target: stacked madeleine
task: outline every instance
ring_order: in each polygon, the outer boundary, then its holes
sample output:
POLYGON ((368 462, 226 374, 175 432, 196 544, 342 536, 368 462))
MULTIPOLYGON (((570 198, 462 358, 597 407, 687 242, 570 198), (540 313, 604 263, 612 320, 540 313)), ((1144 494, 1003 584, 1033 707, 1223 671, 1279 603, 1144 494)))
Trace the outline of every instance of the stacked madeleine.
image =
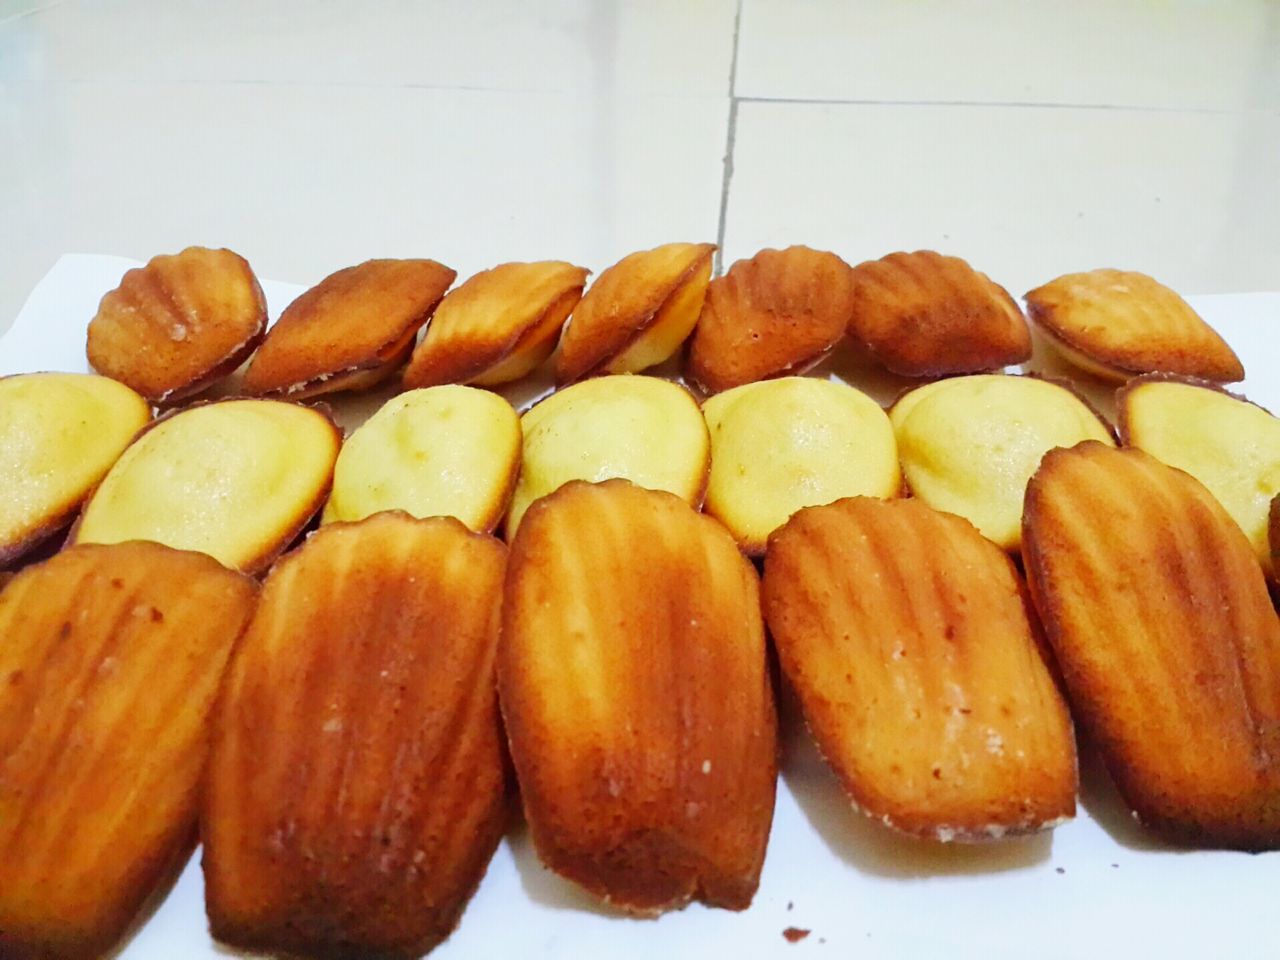
POLYGON ((1081 376, 1061 380, 1003 369, 1032 359, 1032 327, 1007 291, 960 259, 920 250, 851 266, 837 254, 801 246, 763 251, 714 278, 712 244, 674 243, 628 255, 598 275, 564 260, 501 264, 464 280, 435 260, 374 260, 336 272, 294 300, 268 331, 265 299, 248 263, 230 251, 192 248, 129 272, 89 325, 88 355, 99 375, 31 374, 0 379, 0 566, 14 568, 0 599, 0 956, 96 957, 107 954, 200 838, 211 932, 224 944, 273 955, 419 957, 456 927, 519 801, 540 860, 614 909, 648 917, 693 901, 740 911, 751 905, 765 860, 778 773, 778 698, 768 644, 813 736, 854 808, 895 831, 937 842, 983 842, 1053 828, 1076 814, 1077 726, 1089 734, 1136 817, 1182 843, 1254 850, 1280 847, 1280 624, 1268 593, 1280 531, 1280 427, 1268 412, 1222 389, 1244 373, 1231 348, 1178 296, 1146 275, 1110 270, 1064 276, 1026 295, 1031 321, 1081 376), (890 406, 835 377, 804 375, 848 346, 906 382, 890 406), (403 387, 346 437, 324 403, 389 382, 403 387), (1120 380, 1117 432, 1088 398, 1093 379, 1120 380), (542 372, 559 387, 521 411, 507 397, 542 372))

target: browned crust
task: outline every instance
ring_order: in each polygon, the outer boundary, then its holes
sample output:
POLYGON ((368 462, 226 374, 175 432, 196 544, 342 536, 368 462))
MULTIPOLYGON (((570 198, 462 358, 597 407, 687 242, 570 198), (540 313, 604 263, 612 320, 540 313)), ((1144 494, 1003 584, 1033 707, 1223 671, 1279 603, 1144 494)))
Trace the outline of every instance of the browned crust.
POLYGON ((1008 291, 958 257, 945 256, 929 249, 912 252, 896 252, 852 268, 854 294, 848 333, 864 345, 875 358, 894 374, 919 378, 988 372, 1031 359, 1032 345, 1026 319, 1008 291))
POLYGON ((431 317, 456 277, 456 272, 432 260, 387 260, 370 260, 335 272, 296 298, 269 331, 244 376, 244 392, 254 396, 310 396, 351 388, 352 376, 366 370, 380 368, 389 363, 388 350, 399 356, 406 340, 411 348, 414 336, 431 317), (381 334, 373 337, 366 329, 370 315, 381 320, 381 334), (353 304, 363 312, 351 313, 353 304), (347 385, 333 387, 334 380, 347 385))
POLYGON ((205 715, 211 710, 226 659, 251 613, 257 585, 204 555, 145 542, 80 546, 27 569, 4 585, 19 593, 20 614, 5 635, 9 651, 25 650, 28 659, 7 663, 9 715, 0 742, 0 793, 8 793, 9 818, 0 831, 0 957, 88 959, 106 954, 123 936, 147 900, 188 856, 193 844, 205 715), (101 724, 114 715, 125 717, 112 732, 113 751, 100 752, 101 724), (114 820, 122 809, 151 819, 141 834, 114 820), (32 881, 32 861, 49 886, 39 899, 23 899, 32 881), (118 713, 105 705, 133 700, 136 708, 118 713), (158 699, 172 708, 160 715, 146 707, 158 699), (60 733, 47 719, 62 714, 66 717, 60 733), (57 830, 71 817, 78 829, 57 830), (157 751, 168 763, 148 762, 157 751))
POLYGON ((1078 352, 1101 366, 1111 369, 1121 378, 1152 372, 1168 372, 1190 376, 1195 375, 1224 382, 1236 382, 1245 378, 1245 371, 1238 357, 1222 336, 1173 290, 1144 274, 1136 274, 1158 285, 1185 305, 1210 336, 1219 355, 1215 357, 1205 357, 1201 352, 1181 344, 1165 342, 1160 367, 1154 370, 1150 364, 1141 364, 1126 356, 1118 349, 1110 349, 1095 343, 1089 343, 1065 328, 1058 322, 1059 307, 1045 299, 1045 291, 1072 275, 1068 273, 1024 294, 1029 319, 1036 324, 1051 342, 1063 344, 1070 349, 1078 352))
POLYGON ((59 532, 67 530, 75 519, 83 502, 91 495, 91 491, 22 538, 6 544, 0 544, 0 570, 15 564, 25 556, 57 536, 59 532))
MULTIPOLYGON (((590 271, 563 261, 540 261, 531 263, 504 263, 474 275, 449 293, 442 306, 445 312, 435 318, 413 353, 402 379, 407 390, 451 383, 468 383, 515 354, 519 350, 545 338, 553 346, 560 329, 544 331, 544 321, 556 311, 563 311, 561 326, 580 299, 590 271), (492 323, 482 327, 454 325, 450 311, 475 310, 474 302, 490 300, 508 302, 515 298, 541 296, 540 309, 508 328, 498 328, 492 323), (514 268, 536 267, 549 274, 558 269, 563 275, 559 283, 549 289, 531 289, 534 277, 515 277, 514 268)), ((463 320, 472 319, 469 313, 461 313, 463 320)))
MULTIPOLYGON (((300 515, 298 522, 286 529, 277 543, 271 546, 258 556, 240 566, 240 572, 255 577, 265 572, 274 560, 290 546, 311 522, 327 500, 332 487, 333 476, 330 469, 329 481, 300 515)), ((234 396, 193 402, 182 407, 168 409, 144 425, 129 442, 130 447, 151 429, 179 414, 199 407, 244 400, 289 403, 319 413, 333 432, 340 451, 344 435, 342 428, 335 420, 332 409, 325 403, 304 403, 282 399, 245 396, 234 396)), ((75 546, 83 511, 68 528, 64 548, 75 546)), ((81 501, 82 505, 88 504, 97 492, 99 483, 81 501)))
POLYGON ((941 841, 982 842, 1051 828, 1075 814, 1076 760, 1070 717, 1038 644, 1037 624, 1012 560, 963 518, 934 510, 919 501, 855 497, 801 510, 770 537, 764 576, 764 609, 782 668, 799 698, 806 724, 857 809, 900 832, 941 841), (892 737, 908 696, 916 715, 906 737, 892 737), (875 597, 860 596, 874 571, 875 597), (905 690, 929 692, 898 692, 891 675, 905 680, 905 690), (878 756, 871 743, 894 753, 878 756))
MULTIPOLYGON (((610 282, 621 271, 627 268, 630 257, 625 258, 602 272, 582 299, 566 328, 556 366, 555 377, 557 386, 564 386, 591 375, 629 348, 650 329, 674 294, 704 268, 717 249, 716 244, 692 244, 690 261, 680 273, 659 286, 652 286, 633 302, 618 311, 617 306, 623 292, 612 290, 610 282), (594 307, 593 296, 601 296, 600 291, 607 291, 615 297, 609 325, 596 323, 590 331, 583 333, 579 315, 586 307, 594 307)), ((642 257, 656 250, 630 255, 642 257)))
POLYGON ((454 931, 496 848, 507 820, 507 768, 493 677, 506 546, 447 517, 418 519, 390 510, 356 522, 330 523, 273 567, 259 611, 231 665, 218 709, 202 812, 208 913, 215 938, 254 951, 333 957, 418 958, 454 931), (255 729, 264 722, 275 732, 270 744, 254 748, 255 729), (269 785, 260 801, 245 796, 240 781, 269 785), (310 773, 299 781, 292 772, 301 766, 310 773), (280 670, 281 684, 267 677, 280 670))
POLYGON ((163 397, 151 401, 160 407, 169 407, 196 395, 235 372, 258 348, 266 336, 265 322, 258 330, 224 361, 213 369, 206 375, 194 381, 186 387, 172 391, 163 397))
POLYGON ((1280 729, 1280 629, 1260 567, 1246 537, 1199 481, 1135 448, 1117 449, 1089 441, 1047 454, 1028 488, 1023 524, 1022 551, 1031 594, 1072 701, 1074 715, 1100 749, 1118 789, 1139 820, 1171 838, 1199 846, 1257 850, 1280 847, 1280 763, 1275 732, 1280 729), (1148 531, 1149 543, 1133 542, 1148 531))
POLYGON ((1118 424, 1118 439, 1123 446, 1132 446, 1132 435, 1129 422, 1129 397, 1138 388, 1145 384, 1154 383, 1174 383, 1208 390, 1254 406, 1274 416, 1271 411, 1241 394, 1229 390, 1221 383, 1200 378, 1176 374, 1155 372, 1130 378, 1115 392, 1118 424))
POLYGON ((835 254, 794 245, 783 250, 764 249, 751 258, 736 262, 726 274, 710 281, 700 317, 688 345, 684 376, 707 395, 759 380, 802 372, 820 361, 844 335, 852 305, 852 277, 849 265, 835 254))
POLYGON ((319 377, 309 381, 274 390, 266 391, 254 398, 299 402, 330 394, 347 391, 363 391, 371 389, 391 378, 407 361, 415 346, 412 331, 406 344, 398 349, 390 358, 372 357, 365 362, 348 369, 319 377))
MULTIPOLYGON (((255 321, 247 336, 223 357, 213 358, 205 371, 183 383, 176 383, 164 389, 153 389, 140 378, 132 375, 132 366, 138 358, 123 360, 103 352, 101 345, 95 347, 95 324, 109 307, 109 301, 123 289, 124 283, 103 297, 97 314, 90 322, 86 346, 86 357, 92 369, 126 384, 152 403, 159 405, 171 404, 200 392, 235 371, 254 351, 265 337, 268 316, 265 296, 254 272, 246 260, 232 251, 223 248, 215 252, 228 254, 235 258, 256 305, 255 321)), ((154 258, 145 266, 127 271, 126 276, 147 276, 158 258, 154 258)), ((203 249, 191 247, 174 256, 177 260, 189 252, 203 249)))
POLYGON ((649 917, 694 899, 735 910, 747 908, 757 887, 772 810, 776 767, 776 722, 754 571, 723 528, 670 493, 642 489, 623 479, 594 484, 574 480, 531 506, 512 545, 505 592, 499 674, 500 699, 534 845, 542 862, 617 909, 649 917), (587 604, 588 625, 580 639, 605 658, 586 672, 599 680, 635 656, 647 664, 629 689, 618 688, 587 717, 573 710, 578 735, 597 745, 580 750, 555 737, 565 704, 587 694, 569 670, 556 687, 544 689, 535 678, 560 660, 555 647, 565 636, 537 629, 530 616, 553 616, 575 597, 587 604), (701 639, 698 629, 712 637, 759 638, 760 663, 742 644, 701 639), (679 717, 649 701, 665 686, 670 697, 661 702, 683 704, 679 717), (583 594, 571 582, 585 575, 603 587, 583 594), (640 555, 666 554, 671 563, 654 566, 640 555), (637 762, 635 737, 656 766, 637 762), (645 770, 668 769, 672 772, 650 779, 645 770), (644 590, 632 591, 635 577, 644 578, 644 590))

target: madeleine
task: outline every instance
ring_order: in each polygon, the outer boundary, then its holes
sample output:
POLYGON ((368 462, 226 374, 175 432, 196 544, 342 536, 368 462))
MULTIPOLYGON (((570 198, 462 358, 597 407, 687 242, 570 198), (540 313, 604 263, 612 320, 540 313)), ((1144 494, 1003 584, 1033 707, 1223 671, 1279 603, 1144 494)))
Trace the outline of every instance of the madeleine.
POLYGON ((1053 827, 1074 815, 1077 783, 1074 736, 1067 708, 1039 651, 1036 625, 1030 615, 1024 586, 1011 560, 962 518, 936 511, 915 499, 889 501, 860 496, 802 510, 770 539, 764 574, 764 611, 784 672, 795 689, 809 729, 849 795, 864 813, 899 831, 939 841, 984 841, 1053 827))
POLYGON ((247 950, 310 956, 417 958, 452 932, 499 842, 506 820, 506 772, 494 674, 506 549, 498 540, 472 533, 451 517, 417 520, 398 512, 384 512, 361 522, 327 525, 274 566, 264 585, 261 603, 233 660, 218 711, 202 812, 206 904, 214 937, 247 950))
POLYGON ((978 375, 937 381, 904 394, 890 411, 906 482, 913 496, 936 508, 969 519, 982 534, 1007 550, 1016 551, 1020 544, 1023 503, 1026 485, 1047 451, 1091 439, 1114 446, 1109 426, 1066 385, 1027 376, 978 375))
POLYGON ((711 449, 706 423, 691 393, 673 382, 646 376, 618 375, 591 379, 560 390, 536 404, 522 416, 523 446, 522 462, 505 529, 510 541, 529 505, 573 479, 596 481, 617 477, 628 479, 643 487, 670 491, 696 507, 702 502, 710 466, 711 449))
POLYGON ((912 253, 899 252, 853 267, 854 299, 848 330, 890 371, 910 378, 990 371, 1031 358, 1032 346, 1026 319, 1007 291, 961 259, 926 250, 912 253))
POLYGON ((1213 384, 1156 375, 1134 379, 1117 393, 1122 441, 1194 476, 1208 488, 1247 535, 1260 562, 1269 576, 1275 576, 1268 534, 1269 512, 1272 498, 1280 493, 1280 421, 1261 407, 1227 393, 1213 384))
POLYGON ((725 275, 710 282, 686 362, 686 377, 706 393, 714 393, 755 381, 804 371, 822 359, 843 336, 852 307, 852 279, 849 265, 834 254, 796 245, 782 250, 765 249, 748 260, 737 261, 725 275))
POLYGON ((388 378, 404 364, 414 348, 417 333, 430 317, 457 274, 451 269, 428 259, 380 259, 339 270, 302 294, 286 308, 246 370, 244 388, 250 395, 297 400, 340 391, 368 389, 388 378))
POLYGON ((13 562, 70 522, 81 504, 152 415, 148 403, 133 390, 110 378, 81 374, 39 373, 0 377, 0 569, 13 562))
POLYGON ((712 270, 713 244, 674 243, 629 255, 602 273, 576 307, 562 339, 556 367, 557 384, 569 383, 594 374, 635 373, 661 363, 674 354, 691 333, 701 312, 712 270))
POLYGON ((528 263, 507 263, 482 272, 467 280, 445 298, 404 374, 404 386, 411 389, 450 383, 494 386, 520 379, 547 359, 555 348, 563 324, 581 298, 589 270, 559 260, 528 263))
POLYGON ((1241 362, 1225 341, 1175 292, 1143 273, 1109 269, 1064 275, 1025 294, 1030 316, 1064 357, 1079 367, 1105 379, 1122 381, 1138 373, 1167 372, 1221 382, 1240 381, 1246 376, 1241 362))
POLYGON ((724 523, 748 555, 763 555, 769 535, 801 508, 857 495, 893 497, 901 491, 901 478, 894 434, 885 412, 871 398, 847 385, 805 377, 786 377, 740 386, 709 398, 702 407, 711 436, 712 460, 705 510, 724 523))
POLYGON ((520 467, 521 431, 519 418, 508 402, 494 393, 470 387, 450 385, 409 391, 390 400, 346 439, 335 465, 333 488, 323 514, 324 522, 359 520, 379 511, 398 509, 417 517, 453 516, 475 531, 491 532, 506 511, 520 467))
POLYGON ((149 543, 75 546, 14 576, 0 595, 0 675, 5 695, 0 696, 0 957, 91 959, 109 954, 148 899, 183 863, 193 847, 201 778, 207 755, 209 722, 229 655, 254 609, 256 584, 205 556, 149 543))
POLYGON ((151 540, 180 549, 205 552, 230 568, 259 573, 291 542, 325 501, 342 437, 326 414, 308 407, 272 400, 229 400, 192 407, 158 421, 127 448, 93 493, 71 535, 74 543, 112 543, 131 540, 151 540))
POLYGON ((246 260, 230 250, 190 247, 177 254, 153 257, 145 266, 127 271, 118 287, 105 295, 88 327, 87 356, 93 369, 125 384, 153 403, 168 404, 199 392, 234 371, 262 341, 267 321, 266 301, 257 279, 246 260))
POLYGON ((616 479, 597 484, 571 482, 531 507, 514 540, 505 591, 499 662, 500 699, 533 845, 543 863, 605 902, 627 912, 650 916, 696 899, 730 909, 746 909, 758 885, 773 811, 776 776, 776 721, 755 570, 722 527, 675 496, 616 479))
POLYGON ((1280 721, 1280 626, 1252 545, 1211 493, 1196 479, 1136 449, 1116 450, 1094 441, 1048 453, 1027 489, 1022 553, 1032 593, 1064 679, 1074 715, 1098 745, 1114 781, 1137 818, 1157 830, 1197 846, 1259 850, 1280 847, 1280 756, 1274 748, 1280 721))

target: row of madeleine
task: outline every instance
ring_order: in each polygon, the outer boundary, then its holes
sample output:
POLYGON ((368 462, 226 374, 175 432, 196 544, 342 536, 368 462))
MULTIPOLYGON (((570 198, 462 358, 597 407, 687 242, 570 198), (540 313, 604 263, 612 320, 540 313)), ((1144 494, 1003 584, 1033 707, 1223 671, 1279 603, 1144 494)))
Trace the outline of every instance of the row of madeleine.
MULTIPOLYGON (((395 396, 344 441, 324 411, 282 401, 245 399, 198 404, 151 421, 146 401, 113 380, 92 375, 32 374, 1 379, 3 481, 17 494, 0 502, 0 562, 15 562, 75 520, 72 543, 147 539, 208 553, 230 567, 258 574, 323 510, 323 521, 359 519, 380 510, 402 509, 417 517, 453 515, 475 531, 491 532, 503 522, 509 540, 531 503, 571 480, 619 477, 676 494, 720 520, 749 555, 763 554, 769 536, 798 509, 856 495, 891 497, 905 493, 972 521, 984 535, 1009 552, 1020 548, 1024 487, 1047 451, 1091 439, 1114 445, 1113 428, 1065 383, 1018 375, 971 375, 934 381, 903 394, 886 413, 870 397, 842 383, 803 377, 781 377, 736 387, 698 403, 684 387, 660 378, 624 375, 593 378, 557 391, 519 416, 505 399, 483 389, 454 385, 415 389, 395 396)), ((1135 378, 1119 390, 1120 438, 1201 479, 1246 532, 1267 574, 1274 572, 1267 531, 1270 500, 1280 486, 1280 422, 1265 410, 1206 382, 1157 374, 1135 378)))
POLYGON ((453 931, 507 824, 508 750, 534 847, 544 864, 615 908, 648 916, 696 900, 735 910, 750 905, 764 865, 777 779, 777 724, 767 636, 816 740, 856 807, 894 829, 944 842, 989 840, 1053 827, 1074 816, 1078 777, 1072 715, 1098 745, 1123 796, 1141 821, 1186 844, 1259 850, 1280 846, 1280 625, 1249 541, 1201 483, 1145 454, 1091 440, 1047 454, 1028 486, 1022 545, 1026 583, 1011 558, 966 521, 913 499, 850 498, 798 511, 769 541, 761 580, 724 527, 675 496, 620 480, 569 483, 530 506, 509 548, 451 518, 416 519, 396 510, 326 526, 274 565, 262 586, 201 554, 138 541, 73 546, 13 577, 0 597, 0 948, 6 955, 87 958, 111 952, 151 894, 201 839, 210 930, 230 946, 290 955, 418 957, 453 931))
MULTIPOLYGON (((864 345, 887 369, 906 377, 933 377, 990 371, 1029 360, 1033 346, 1027 320, 1006 290, 958 258, 927 251, 894 254, 852 267, 835 254, 799 246, 760 252, 712 280, 713 244, 674 243, 626 256, 585 289, 589 270, 561 261, 507 263, 481 272, 450 291, 456 272, 432 260, 374 260, 336 272, 294 300, 269 332, 264 294, 247 262, 232 251, 193 247, 127 272, 118 288, 107 293, 88 328, 88 356, 93 368, 126 384, 154 403, 171 404, 198 394, 249 360, 242 387, 249 395, 298 399, 370 387, 400 372, 406 389, 453 383, 492 387, 521 379, 549 358, 560 343, 554 370, 560 386, 596 375, 641 372, 673 356, 690 337, 684 376, 706 394, 805 369, 819 360, 847 335, 864 345)), ((1026 294, 1030 315, 1063 354, 1085 370, 1112 379, 1161 371, 1227 383, 1244 378, 1243 366, 1227 344, 1175 293, 1144 274, 1105 269, 1065 275, 1026 294)))

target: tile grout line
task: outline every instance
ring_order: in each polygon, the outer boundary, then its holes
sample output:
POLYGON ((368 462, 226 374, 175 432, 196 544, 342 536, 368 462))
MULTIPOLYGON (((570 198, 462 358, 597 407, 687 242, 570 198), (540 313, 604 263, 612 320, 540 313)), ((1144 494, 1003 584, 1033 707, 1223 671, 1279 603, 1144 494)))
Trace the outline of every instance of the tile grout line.
POLYGON ((734 169, 734 154, 736 139, 736 126, 739 101, 736 95, 736 79, 743 0, 737 0, 733 34, 733 39, 729 77, 729 113, 727 121, 726 143, 723 164, 722 182, 713 270, 713 275, 720 275, 723 268, 723 252, 730 187, 734 169))
POLYGON ((1280 110, 1263 107, 1229 108, 1197 107, 1173 107, 1133 104, 1072 103, 1038 102, 1030 101, 914 100, 857 99, 753 96, 742 96, 735 99, 740 102, 753 104, 912 107, 1009 108, 1117 111, 1161 113, 1183 113, 1217 115, 1280 114, 1280 110))

